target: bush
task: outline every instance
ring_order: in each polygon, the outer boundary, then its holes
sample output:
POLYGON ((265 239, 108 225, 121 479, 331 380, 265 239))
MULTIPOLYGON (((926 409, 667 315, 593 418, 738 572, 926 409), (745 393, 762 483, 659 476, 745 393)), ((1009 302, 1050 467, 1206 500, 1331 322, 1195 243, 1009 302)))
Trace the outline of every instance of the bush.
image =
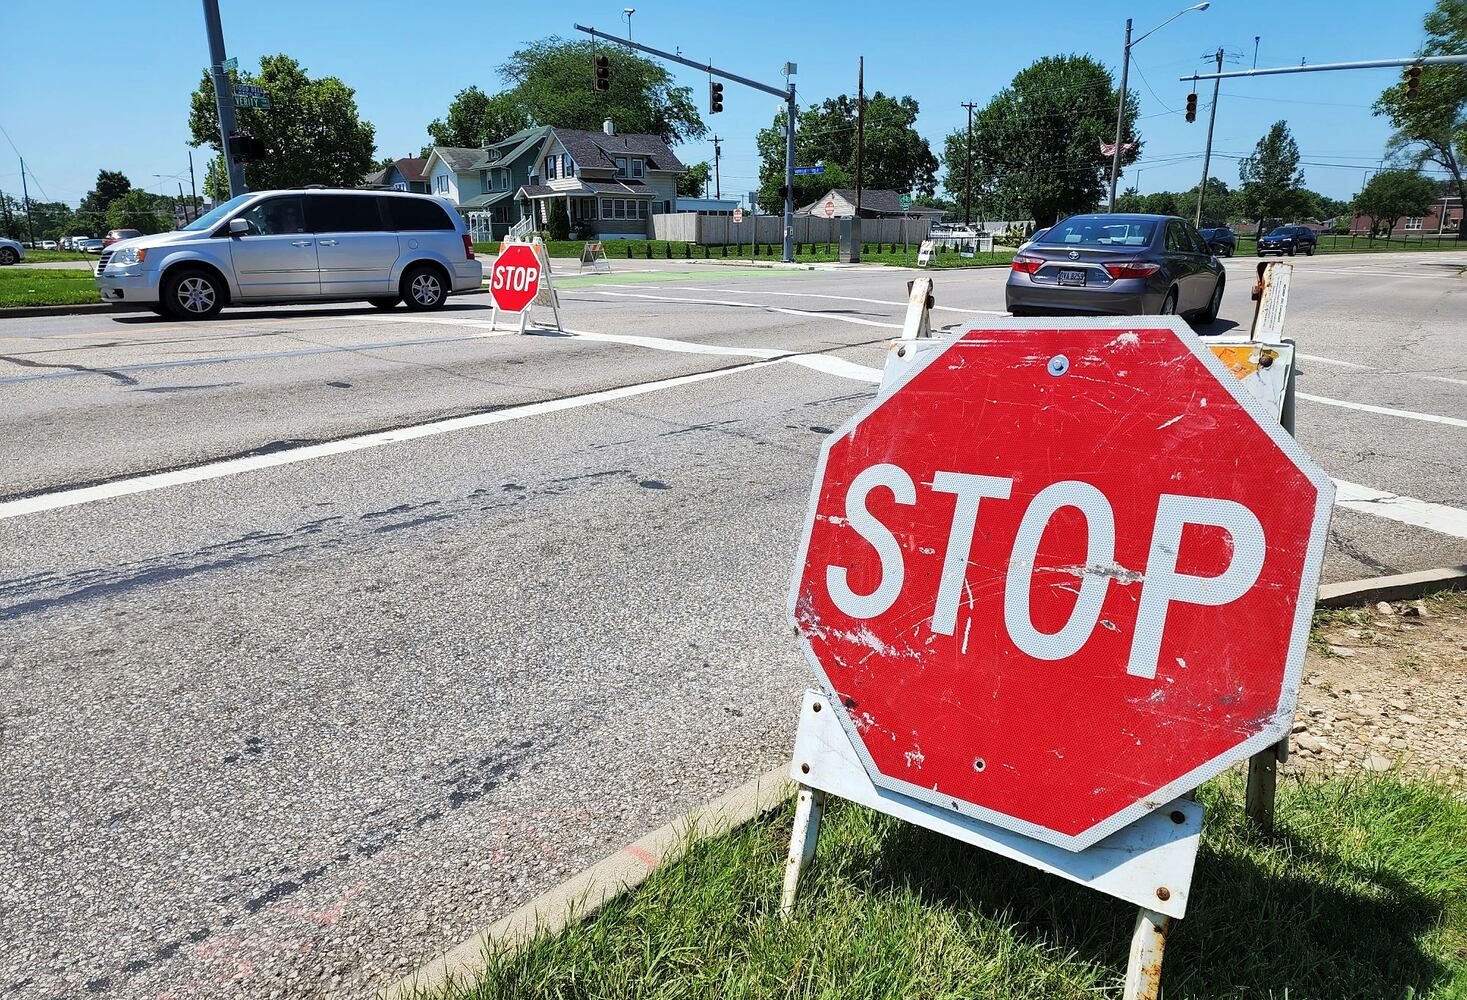
POLYGON ((549 235, 549 240, 560 241, 567 241, 570 237, 570 220, 563 202, 556 200, 549 204, 547 227, 549 235))

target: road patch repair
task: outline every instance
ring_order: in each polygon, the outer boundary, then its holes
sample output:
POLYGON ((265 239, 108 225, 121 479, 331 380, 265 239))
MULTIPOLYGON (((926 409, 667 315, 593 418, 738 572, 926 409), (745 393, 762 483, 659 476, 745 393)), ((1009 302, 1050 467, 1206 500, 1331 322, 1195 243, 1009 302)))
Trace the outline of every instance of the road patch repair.
POLYGON ((761 814, 759 791, 736 794, 753 822, 694 844, 689 823, 682 858, 606 904, 605 880, 589 875, 528 943, 524 915, 393 988, 393 996, 662 995, 774 996, 838 985, 840 996, 934 995, 1067 996, 1121 986, 1126 1000, 1161 997, 1164 954, 1171 996, 1202 987, 1231 995, 1447 996, 1466 983, 1467 805, 1460 796, 1467 605, 1459 596, 1313 614, 1335 484, 1293 440, 1293 344, 1276 336, 1203 346, 1177 319, 987 321, 942 342, 929 339, 930 279, 919 279, 876 398, 823 444, 787 610, 819 686, 803 696, 788 778, 797 786, 792 813, 761 814), (1402 726, 1430 732, 1442 752, 1416 750, 1402 726), (1407 662, 1428 674, 1393 690, 1390 676, 1407 662), (1366 699, 1358 687, 1384 688, 1396 696, 1366 699), (1367 646, 1360 672, 1341 672, 1367 646))

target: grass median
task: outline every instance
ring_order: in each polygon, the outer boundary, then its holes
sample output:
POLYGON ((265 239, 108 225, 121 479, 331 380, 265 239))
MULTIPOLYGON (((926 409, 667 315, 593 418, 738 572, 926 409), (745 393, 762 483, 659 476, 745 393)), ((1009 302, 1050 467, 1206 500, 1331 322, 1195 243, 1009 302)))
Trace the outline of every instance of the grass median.
POLYGON ((66 251, 26 250, 25 255, 25 263, 84 262, 94 265, 100 255, 66 251))
POLYGON ((0 268, 0 307, 63 305, 69 305, 100 302, 96 280, 90 270, 72 269, 50 269, 0 268))
MULTIPOLYGON (((833 803, 793 923, 781 924, 777 912, 792 807, 705 842, 584 921, 511 952, 489 955, 480 981, 452 983, 433 1000, 509 1000, 513 998, 841 998, 1082 998, 1119 995, 1135 908, 852 804, 833 803)), ((1163 978, 1167 998, 1459 998, 1467 996, 1467 804, 1437 784, 1389 775, 1344 779, 1285 779, 1280 782, 1277 835, 1257 836, 1244 822, 1242 781, 1232 773, 1201 789, 1207 815, 1188 916, 1169 936, 1163 978)))

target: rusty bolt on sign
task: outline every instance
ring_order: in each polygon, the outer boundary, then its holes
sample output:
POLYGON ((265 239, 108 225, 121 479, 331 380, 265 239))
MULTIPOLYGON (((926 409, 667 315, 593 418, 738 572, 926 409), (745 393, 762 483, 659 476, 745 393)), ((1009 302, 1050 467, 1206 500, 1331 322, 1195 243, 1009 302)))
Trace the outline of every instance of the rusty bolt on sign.
POLYGON ((1171 893, 1168 887, 1164 886, 1156 888, 1156 895, 1159 900, 1164 901, 1170 900, 1171 893))

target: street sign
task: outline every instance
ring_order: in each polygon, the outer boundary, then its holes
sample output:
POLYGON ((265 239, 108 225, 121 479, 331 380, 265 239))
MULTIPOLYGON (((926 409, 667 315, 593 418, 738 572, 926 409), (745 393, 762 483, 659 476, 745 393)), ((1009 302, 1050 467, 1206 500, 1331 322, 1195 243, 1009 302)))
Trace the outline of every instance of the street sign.
POLYGON ((257 96, 234 94, 234 105, 238 108, 270 109, 272 106, 269 98, 264 96, 257 96))
POLYGON ((828 438, 823 446, 790 597, 789 613, 839 720, 873 784, 967 821, 979 821, 1072 851, 1082 851, 1289 734, 1334 492, 1333 484, 1254 395, 1178 319, 1134 317, 1121 320, 1000 320, 943 342, 912 342, 889 367, 881 396, 828 438))
POLYGON ((743 219, 744 215, 743 211, 741 207, 737 207, 733 210, 732 217, 734 223, 741 223, 743 219))
POLYGON ((508 312, 520 313, 527 309, 538 293, 541 279, 541 263, 530 244, 511 243, 504 246, 492 268, 490 290, 496 309, 508 312))
POLYGON ((910 194, 901 194, 899 201, 901 211, 906 212, 910 210, 912 204, 912 200, 910 194))
POLYGON ((262 97, 266 95, 265 89, 257 85, 241 84, 233 85, 233 92, 237 95, 243 95, 255 97, 262 97))
POLYGON ((824 213, 827 218, 832 218, 835 214, 835 204, 833 200, 827 200, 824 204, 823 209, 824 213))
POLYGON ((228 57, 222 64, 223 70, 227 72, 233 71, 237 71, 238 67, 238 61, 237 57, 228 57))
POLYGON ((816 165, 805 167, 794 167, 794 175, 818 175, 824 173, 824 165, 816 165))

